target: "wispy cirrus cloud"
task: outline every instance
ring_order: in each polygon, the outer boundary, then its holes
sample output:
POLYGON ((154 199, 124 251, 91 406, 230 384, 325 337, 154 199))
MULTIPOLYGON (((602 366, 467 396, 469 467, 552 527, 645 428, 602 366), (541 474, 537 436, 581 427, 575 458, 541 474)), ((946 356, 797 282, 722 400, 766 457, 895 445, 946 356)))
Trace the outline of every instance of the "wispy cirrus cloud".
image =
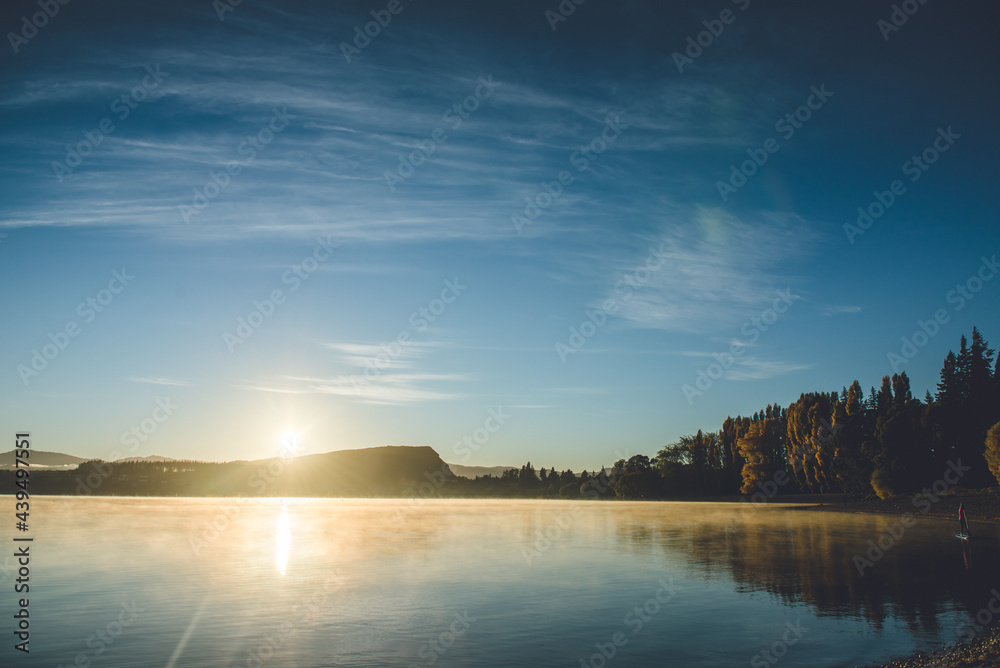
POLYGON ((349 366, 362 369, 370 367, 379 371, 389 368, 396 370, 407 368, 411 369, 415 367, 416 360, 426 355, 428 351, 443 344, 435 342, 422 342, 410 341, 405 345, 395 344, 346 343, 321 343, 323 347, 339 353, 339 361, 349 366))
POLYGON ((150 384, 170 386, 189 387, 194 385, 194 383, 187 381, 162 377, 127 377, 126 381, 137 383, 150 384))
MULTIPOLYGON (((791 373, 812 368, 812 365, 802 364, 786 361, 765 359, 758 355, 747 355, 733 358, 729 367, 724 372, 724 379, 738 381, 761 380, 782 376, 791 373)), ((687 351, 680 354, 687 357, 717 360, 719 353, 687 351)))
POLYGON ((427 384, 452 383, 467 380, 463 375, 451 374, 390 373, 381 375, 375 380, 359 383, 355 377, 340 377, 318 380, 311 387, 318 393, 345 396, 352 396, 362 403, 399 405, 456 399, 462 397, 460 393, 443 391, 427 388, 427 384))
MULTIPOLYGON (((818 238, 805 221, 793 214, 764 213, 752 220, 742 218, 717 208, 695 207, 688 220, 677 220, 653 243, 663 261, 656 269, 638 275, 649 279, 629 286, 628 297, 624 297, 621 284, 607 290, 601 301, 613 297, 620 305, 617 315, 627 326, 682 332, 703 333, 733 323, 738 323, 773 300, 776 289, 784 288, 795 280, 787 271, 788 264, 800 261, 810 253, 818 238)), ((627 276, 635 269, 643 266, 643 256, 632 253, 628 261, 618 258, 616 277, 627 276)))
POLYGON ((830 316, 838 314, 853 313, 858 313, 862 311, 862 306, 851 305, 835 306, 824 306, 821 310, 822 315, 826 316, 830 316))
POLYGON ((84 105, 97 111, 7 136, 0 144, 43 157, 17 167, 33 179, 36 198, 0 207, 0 226, 138 226, 163 237, 236 238, 249 234, 310 236, 322 230, 348 241, 405 242, 452 240, 495 241, 511 237, 510 215, 548 179, 571 166, 568 156, 599 136, 607 114, 618 111, 630 126, 610 152, 587 168, 588 187, 569 187, 547 216, 557 224, 533 226, 529 236, 566 234, 593 222, 594 183, 620 174, 615 159, 644 162, 667 148, 743 143, 734 127, 720 136, 706 120, 705 106, 736 105, 733 99, 720 100, 724 85, 658 80, 654 98, 643 81, 625 82, 597 77, 567 77, 554 87, 551 81, 505 70, 488 53, 480 56, 463 43, 440 42, 435 33, 414 22, 405 41, 381 43, 348 69, 331 34, 349 35, 359 17, 348 11, 331 7, 319 22, 287 11, 269 11, 270 24, 246 11, 226 18, 246 31, 227 35, 227 49, 201 42, 196 53, 173 40, 120 45, 115 51, 85 48, 69 67, 78 75, 42 70, 13 89, 1 105, 30 120, 84 105), (147 64, 158 63, 168 75, 162 85, 63 181, 57 184, 48 165, 65 157, 67 142, 79 140, 108 111, 107 104, 134 86, 147 64), (247 157, 236 148, 266 124, 274 108, 285 108, 296 118, 201 212, 194 227, 182 225, 178 207, 192 202, 192 189, 205 185, 211 172, 247 157), (438 127, 449 135, 396 193, 389 192, 384 177, 438 127), (456 128, 444 120, 444 112, 475 91, 481 76, 493 76, 497 91, 456 128))
POLYGON ((774 360, 765 360, 754 357, 737 358, 733 366, 726 372, 725 379, 738 381, 762 380, 786 375, 794 372, 810 369, 811 365, 774 360))
POLYGON ((234 385, 235 389, 268 393, 330 395, 352 398, 362 403, 390 405, 404 405, 461 398, 464 394, 432 388, 438 384, 447 384, 466 381, 469 377, 459 374, 412 373, 383 373, 370 379, 357 375, 339 375, 327 377, 303 377, 287 376, 271 380, 241 383, 234 385))

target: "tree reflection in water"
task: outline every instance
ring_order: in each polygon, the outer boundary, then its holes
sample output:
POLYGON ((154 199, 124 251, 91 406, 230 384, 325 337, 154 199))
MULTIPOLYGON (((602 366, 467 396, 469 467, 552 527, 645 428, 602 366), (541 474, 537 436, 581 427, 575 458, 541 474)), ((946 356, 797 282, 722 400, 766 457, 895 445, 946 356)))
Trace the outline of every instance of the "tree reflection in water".
POLYGON ((1000 585, 1000 545, 997 526, 978 529, 976 541, 956 540, 952 526, 940 519, 920 518, 900 534, 900 517, 826 512, 729 504, 653 504, 616 530, 628 550, 660 549, 671 562, 680 562, 707 579, 725 573, 741 591, 765 592, 787 604, 807 604, 820 616, 846 617, 866 620, 878 632, 890 617, 903 621, 915 637, 932 637, 941 632, 939 614, 960 611, 963 618, 982 610, 1000 585))

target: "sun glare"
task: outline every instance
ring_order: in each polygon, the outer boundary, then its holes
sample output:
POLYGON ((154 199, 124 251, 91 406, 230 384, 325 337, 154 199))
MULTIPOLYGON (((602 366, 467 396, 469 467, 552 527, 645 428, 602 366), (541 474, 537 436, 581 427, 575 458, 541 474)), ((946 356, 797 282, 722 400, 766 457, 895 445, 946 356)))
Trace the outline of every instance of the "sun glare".
POLYGON ((299 438, 298 433, 293 430, 288 430, 281 436, 281 443, 282 457, 289 458, 296 456, 299 444, 299 438))

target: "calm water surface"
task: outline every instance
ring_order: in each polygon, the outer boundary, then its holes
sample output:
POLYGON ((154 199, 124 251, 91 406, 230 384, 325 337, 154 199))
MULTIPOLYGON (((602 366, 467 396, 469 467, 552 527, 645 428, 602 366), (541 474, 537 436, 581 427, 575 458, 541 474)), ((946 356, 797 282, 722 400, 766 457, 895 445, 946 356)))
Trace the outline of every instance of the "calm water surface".
MULTIPOLYGON (((34 666, 553 666, 850 666, 957 640, 968 616, 985 608, 998 585, 998 529, 973 526, 988 537, 964 550, 951 522, 922 518, 861 575, 854 561, 899 520, 893 517, 803 511, 775 505, 522 501, 276 500, 89 498, 48 497, 32 500, 31 655, 12 652, 11 634, 0 649, 0 664, 34 666)), ((0 582, 8 628, 14 607, 10 572, 0 582)))

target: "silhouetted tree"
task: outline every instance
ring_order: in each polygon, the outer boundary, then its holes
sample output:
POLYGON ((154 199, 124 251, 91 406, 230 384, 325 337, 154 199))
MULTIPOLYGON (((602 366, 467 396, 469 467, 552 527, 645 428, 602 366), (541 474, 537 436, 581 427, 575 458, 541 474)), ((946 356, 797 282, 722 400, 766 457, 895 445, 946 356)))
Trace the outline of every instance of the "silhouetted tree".
POLYGON ((661 497, 662 478, 651 469, 647 468, 626 473, 616 480, 614 484, 614 490, 619 499, 651 499, 661 497))
POLYGON ((882 377, 882 382, 881 387, 876 396, 876 414, 883 415, 888 412, 893 403, 892 387, 891 378, 887 375, 882 377))
POLYGON ((893 399, 894 405, 904 405, 912 399, 910 387, 910 382, 904 370, 901 374, 893 374, 891 379, 893 399))
POLYGON ((523 466, 521 468, 518 473, 518 487, 525 490, 538 488, 540 481, 530 461, 523 466))
POLYGON ((861 413, 864 409, 864 393, 858 381, 855 380, 850 387, 847 394, 847 399, 845 403, 845 409, 848 416, 853 416, 861 413))
POLYGON ((949 350, 944 360, 939 382, 937 386, 937 402, 944 404, 951 401, 958 401, 961 397, 961 392, 959 387, 957 359, 953 351, 949 350))

